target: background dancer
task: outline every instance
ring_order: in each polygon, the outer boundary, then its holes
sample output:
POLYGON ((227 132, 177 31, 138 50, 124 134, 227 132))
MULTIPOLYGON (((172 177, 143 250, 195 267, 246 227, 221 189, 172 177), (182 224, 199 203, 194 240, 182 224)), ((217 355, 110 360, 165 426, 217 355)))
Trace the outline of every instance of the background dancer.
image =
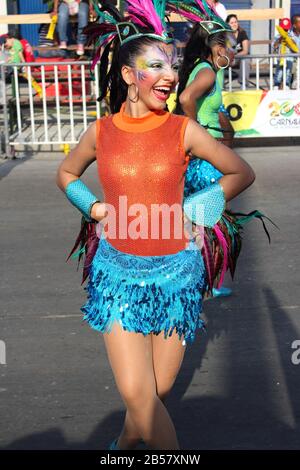
MULTIPOLYGON (((226 34, 232 32, 231 28, 220 18, 214 12, 204 1, 203 10, 199 9, 199 2, 169 2, 169 6, 180 10, 181 14, 186 15, 188 19, 196 21, 191 32, 190 37, 186 45, 183 63, 180 71, 175 112, 179 114, 183 112, 189 117, 198 121, 215 138, 221 140, 232 134, 227 125, 224 133, 220 123, 220 109, 222 105, 222 92, 224 71, 233 61, 234 56, 231 47, 233 39, 226 34), (189 9, 185 10, 184 3, 188 3, 189 9)), ((194 157, 190 162, 186 174, 184 194, 188 195, 214 183, 222 177, 222 173, 206 161, 202 161, 194 157)), ((231 294, 231 289, 224 286, 212 289, 213 296, 227 296, 231 294)), ((226 117, 222 117, 222 123, 226 122, 226 117)))
POLYGON ((118 389, 127 409, 124 426, 120 435, 111 445, 111 449, 129 449, 135 447, 141 437, 153 449, 180 449, 175 428, 164 402, 174 383, 183 359, 186 341, 193 342, 197 328, 202 328, 201 309, 201 293, 204 286, 204 265, 201 251, 182 229, 180 237, 175 236, 174 224, 170 224, 170 237, 164 238, 160 229, 163 218, 159 217, 159 237, 152 236, 151 222, 157 227, 150 208, 155 205, 179 208, 179 213, 172 218, 183 229, 183 215, 196 224, 215 226, 224 211, 226 200, 230 200, 251 185, 255 176, 250 166, 234 152, 211 137, 208 132, 188 117, 175 115, 165 111, 166 102, 178 79, 178 65, 174 41, 168 37, 164 22, 164 2, 138 1, 128 0, 130 20, 121 17, 116 9, 105 2, 101 10, 95 5, 96 11, 105 20, 85 32, 98 41, 94 64, 101 58, 101 99, 110 91, 110 104, 112 115, 100 119, 91 124, 76 146, 60 165, 57 174, 57 184, 71 202, 82 214, 85 222, 102 221, 103 229, 95 253, 86 253, 92 261, 89 267, 88 299, 82 310, 89 325, 103 334, 106 349, 118 389), (219 181, 183 200, 184 178, 190 154, 202 156, 224 174, 219 181), (104 201, 100 201, 79 178, 95 159, 104 193, 104 201), (144 237, 132 237, 130 230, 134 224, 138 225, 144 237), (108 56, 112 46, 113 52, 111 67, 108 71, 108 56), (111 227, 109 215, 115 215, 116 226, 111 227), (121 204, 121 198, 127 198, 128 212, 121 204), (199 205, 204 206, 204 215, 198 212, 199 205))

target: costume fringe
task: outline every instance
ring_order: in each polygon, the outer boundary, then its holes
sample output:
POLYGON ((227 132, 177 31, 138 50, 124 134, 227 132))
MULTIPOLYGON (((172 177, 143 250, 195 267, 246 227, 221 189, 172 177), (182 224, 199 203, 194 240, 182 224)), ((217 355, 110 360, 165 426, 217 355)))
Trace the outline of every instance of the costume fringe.
POLYGON ((109 333, 115 322, 120 323, 124 330, 131 332, 139 332, 146 336, 151 332, 156 335, 163 331, 164 338, 170 337, 174 331, 178 334, 180 340, 183 334, 185 342, 194 342, 196 329, 205 329, 205 323, 201 318, 203 281, 184 289, 178 281, 178 286, 174 286, 173 291, 169 289, 163 289, 154 283, 143 285, 139 283, 128 284, 128 280, 113 273, 110 266, 98 270, 96 262, 91 268, 89 284, 85 289, 88 293, 88 299, 85 305, 79 309, 85 314, 82 321, 87 321, 92 328, 101 332, 109 333))
MULTIPOLYGON (((211 294, 213 287, 219 288, 222 284, 224 279, 225 273, 229 270, 232 280, 234 278, 237 262, 242 246, 242 237, 244 226, 255 218, 260 220, 270 243, 271 239, 263 218, 267 219, 277 228, 279 227, 269 218, 257 210, 255 210, 247 214, 226 209, 218 223, 212 228, 196 226, 196 231, 200 233, 204 233, 204 237, 201 250, 206 269, 207 277, 207 292, 211 294)), ((78 257, 77 271, 79 269, 80 261, 84 257, 82 282, 81 286, 89 275, 92 262, 98 247, 99 241, 96 231, 97 221, 87 222, 83 216, 81 222, 81 227, 73 248, 68 256, 67 262, 71 256, 74 260, 78 257)))

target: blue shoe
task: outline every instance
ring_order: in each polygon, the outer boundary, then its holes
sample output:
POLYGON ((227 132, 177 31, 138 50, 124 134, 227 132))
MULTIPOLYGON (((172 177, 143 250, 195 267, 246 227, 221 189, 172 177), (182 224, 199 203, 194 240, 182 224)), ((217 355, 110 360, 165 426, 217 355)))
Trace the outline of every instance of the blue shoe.
POLYGON ((219 287, 221 288, 214 288, 212 289, 213 297, 228 296, 230 296, 232 293, 232 289, 224 287, 219 287))
MULTIPOLYGON (((108 449, 111 450, 121 450, 117 445, 118 438, 117 438, 113 440, 108 449)), ((144 440, 140 438, 139 443, 145 444, 144 440)))
POLYGON ((117 445, 118 438, 117 438, 113 440, 108 449, 111 450, 121 450, 117 445))

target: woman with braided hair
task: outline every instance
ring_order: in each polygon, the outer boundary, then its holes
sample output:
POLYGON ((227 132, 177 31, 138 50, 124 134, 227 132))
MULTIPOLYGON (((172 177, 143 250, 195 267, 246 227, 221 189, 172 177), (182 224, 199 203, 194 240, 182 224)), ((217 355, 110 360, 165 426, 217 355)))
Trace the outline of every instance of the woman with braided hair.
POLYGON ((126 407, 126 416, 122 432, 111 444, 110 449, 133 449, 141 438, 152 449, 180 449, 175 428, 164 402, 171 390, 181 366, 187 342, 193 342, 196 331, 204 326, 201 316, 201 302, 205 281, 204 259, 191 230, 192 223, 205 227, 213 227, 220 220, 226 202, 250 186, 256 177, 250 166, 234 152, 211 137, 208 132, 191 119, 165 111, 166 102, 178 81, 178 65, 174 40, 168 35, 164 21, 166 1, 127 0, 127 17, 123 18, 108 2, 95 2, 95 9, 104 21, 86 30, 91 40, 96 40, 96 50, 93 67, 100 59, 101 99, 110 91, 111 115, 98 119, 88 127, 77 145, 64 160, 57 171, 57 185, 66 195, 69 201, 82 213, 81 252, 86 249, 86 268, 89 276, 87 301, 81 309, 88 324, 103 335, 106 350, 119 392, 126 407), (224 176, 215 184, 183 200, 184 178, 191 152, 206 160, 218 168, 224 176), (95 160, 97 164, 99 180, 103 188, 104 200, 100 201, 79 178, 95 160), (97 240, 90 235, 94 224, 102 230, 97 240), (111 49, 113 53, 111 66, 108 70, 108 56, 111 49))

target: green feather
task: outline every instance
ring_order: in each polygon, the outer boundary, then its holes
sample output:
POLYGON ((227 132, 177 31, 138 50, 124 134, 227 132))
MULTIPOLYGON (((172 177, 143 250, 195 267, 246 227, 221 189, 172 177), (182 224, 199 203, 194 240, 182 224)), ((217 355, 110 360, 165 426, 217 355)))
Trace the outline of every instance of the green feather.
POLYGON ((100 10, 98 1, 93 0, 93 7, 98 16, 100 16, 105 22, 113 24, 117 24, 117 21, 113 16, 106 12, 100 10))
POLYGON ((189 11, 198 16, 200 18, 198 19, 215 21, 222 25, 226 29, 228 30, 229 26, 224 20, 214 13, 205 0, 202 0, 202 4, 204 8, 205 14, 201 9, 198 3, 193 0, 180 1, 176 0, 168 0, 168 3, 177 8, 181 8, 183 10, 189 11))
POLYGON ((85 253, 85 246, 76 252, 72 254, 71 258, 74 259, 78 258, 83 254, 85 253))
POLYGON ((165 18, 166 4, 166 0, 153 0, 153 4, 156 11, 158 15, 162 21, 163 23, 165 18))

